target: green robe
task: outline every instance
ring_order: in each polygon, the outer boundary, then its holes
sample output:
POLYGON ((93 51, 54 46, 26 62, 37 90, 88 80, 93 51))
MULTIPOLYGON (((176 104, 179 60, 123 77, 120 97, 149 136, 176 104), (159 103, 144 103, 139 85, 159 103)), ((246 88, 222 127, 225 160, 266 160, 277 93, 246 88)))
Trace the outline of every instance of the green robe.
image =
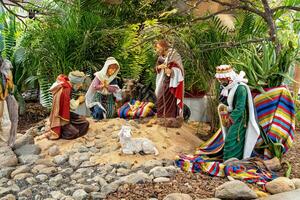
POLYGON ((243 159, 244 143, 245 145, 245 138, 247 127, 248 118, 247 91, 246 87, 242 85, 239 85, 236 90, 236 91, 234 95, 233 105, 233 109, 231 113, 230 114, 231 119, 233 120, 233 124, 229 127, 225 140, 224 151, 224 160, 227 160, 231 158, 243 159))

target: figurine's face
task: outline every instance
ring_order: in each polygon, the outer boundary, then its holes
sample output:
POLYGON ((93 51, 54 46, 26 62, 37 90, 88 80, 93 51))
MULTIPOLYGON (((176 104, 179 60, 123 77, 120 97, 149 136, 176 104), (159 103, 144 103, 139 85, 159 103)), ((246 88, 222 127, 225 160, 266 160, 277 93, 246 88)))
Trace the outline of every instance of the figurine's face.
POLYGON ((122 127, 119 133, 119 136, 125 139, 126 138, 131 138, 131 130, 130 126, 122 126, 122 127))
POLYGON ((165 51, 165 47, 164 49, 161 45, 157 44, 155 46, 155 50, 157 54, 162 55, 165 51))
POLYGON ((107 72, 107 76, 111 76, 117 71, 118 67, 118 65, 116 64, 111 64, 108 68, 107 72))
POLYGON ((219 81, 221 85, 226 86, 231 82, 231 79, 229 78, 221 78, 223 79, 218 79, 218 81, 219 81))
POLYGON ((76 91, 78 91, 81 87, 82 89, 83 83, 75 83, 77 84, 72 84, 73 89, 76 91))

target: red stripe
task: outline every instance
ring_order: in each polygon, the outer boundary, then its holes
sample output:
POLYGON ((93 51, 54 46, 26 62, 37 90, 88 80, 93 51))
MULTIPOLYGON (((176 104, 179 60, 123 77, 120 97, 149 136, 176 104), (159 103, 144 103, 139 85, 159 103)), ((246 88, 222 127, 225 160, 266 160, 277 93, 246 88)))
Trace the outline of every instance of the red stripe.
POLYGON ((273 122, 272 124, 274 124, 278 126, 287 132, 289 132, 289 130, 284 126, 277 122, 273 122))
POLYGON ((289 114, 290 115, 294 114, 289 110, 288 110, 284 107, 282 105, 278 105, 278 108, 281 108, 284 112, 289 114))
POLYGON ((267 104, 272 101, 278 100, 280 96, 277 95, 277 96, 271 99, 269 98, 265 100, 263 100, 263 101, 256 104, 254 105, 257 107, 258 107, 264 104, 267 104))
POLYGON ((259 116, 258 115, 258 119, 260 119, 266 116, 272 114, 270 113, 274 113, 275 110, 270 110, 272 111, 269 111, 259 116))
POLYGON ((291 122, 286 121, 285 119, 279 116, 275 115, 274 118, 279 120, 283 122, 287 125, 291 127, 292 127, 292 126, 291 122))

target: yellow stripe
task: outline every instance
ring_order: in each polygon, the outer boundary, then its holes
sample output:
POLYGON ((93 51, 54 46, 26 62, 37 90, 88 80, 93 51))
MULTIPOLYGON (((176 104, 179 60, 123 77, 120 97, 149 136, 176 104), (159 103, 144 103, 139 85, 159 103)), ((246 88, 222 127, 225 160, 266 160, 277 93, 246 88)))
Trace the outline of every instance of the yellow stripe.
POLYGON ((261 94, 255 97, 254 100, 255 104, 261 103, 260 102, 265 100, 267 99, 271 99, 278 95, 279 94, 280 94, 282 89, 280 87, 279 89, 281 90, 276 89, 275 91, 270 92, 270 91, 264 94, 261 94))
POLYGON ((272 126, 271 129, 272 132, 276 133, 276 135, 280 136, 282 138, 286 139, 289 135, 286 134, 286 132, 281 132, 283 131, 275 126, 272 126))

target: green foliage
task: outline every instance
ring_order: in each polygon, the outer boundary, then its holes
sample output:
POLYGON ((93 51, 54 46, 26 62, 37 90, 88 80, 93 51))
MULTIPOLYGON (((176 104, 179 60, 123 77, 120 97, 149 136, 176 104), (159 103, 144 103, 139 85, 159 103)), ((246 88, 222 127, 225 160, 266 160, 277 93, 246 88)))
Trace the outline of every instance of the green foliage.
POLYGON ((248 79, 248 84, 252 89, 256 89, 263 92, 263 88, 280 86, 285 78, 293 79, 288 76, 288 72, 291 65, 294 60, 296 55, 296 51, 291 47, 282 50, 279 55, 276 55, 275 48, 274 44, 268 43, 264 43, 259 45, 252 45, 248 48, 238 50, 234 53, 227 52, 230 57, 229 63, 233 65, 239 71, 243 70, 246 74, 248 79))

